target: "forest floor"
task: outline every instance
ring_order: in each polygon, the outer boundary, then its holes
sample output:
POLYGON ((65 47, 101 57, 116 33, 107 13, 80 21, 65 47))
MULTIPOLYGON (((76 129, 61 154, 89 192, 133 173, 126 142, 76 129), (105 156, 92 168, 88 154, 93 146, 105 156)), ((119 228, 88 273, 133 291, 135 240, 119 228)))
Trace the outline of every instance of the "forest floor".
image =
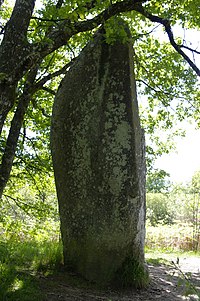
POLYGON ((84 301, 82 300, 90 301, 94 300, 99 301, 154 301, 158 300, 167 301, 175 301, 188 300, 192 301, 200 300, 200 281, 200 257, 182 257, 176 259, 176 263, 171 262, 159 264, 159 261, 154 260, 148 261, 148 264, 150 276, 150 283, 147 289, 139 290, 126 290, 120 291, 109 289, 103 291, 92 288, 84 287, 78 289, 74 282, 73 286, 70 280, 70 283, 63 272, 55 275, 50 275, 46 277, 40 277, 39 282, 42 295, 44 295, 46 301, 84 301))

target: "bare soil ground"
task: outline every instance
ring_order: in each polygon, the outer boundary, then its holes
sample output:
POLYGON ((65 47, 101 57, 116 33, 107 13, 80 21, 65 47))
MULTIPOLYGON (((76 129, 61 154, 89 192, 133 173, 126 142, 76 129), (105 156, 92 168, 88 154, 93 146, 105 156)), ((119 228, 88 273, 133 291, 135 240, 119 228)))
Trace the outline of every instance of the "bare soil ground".
POLYGON ((69 283, 63 272, 56 275, 40 278, 40 284, 41 290, 45 296, 45 301, 81 301, 85 300, 90 301, 140 301, 140 300, 147 301, 154 301, 158 300, 167 301, 172 301, 191 300, 189 301, 200 300, 198 293, 200 297, 200 257, 190 257, 188 258, 180 258, 177 266, 176 262, 175 265, 158 265, 150 264, 149 266, 150 278, 151 280, 148 288, 141 290, 129 290, 119 291, 111 289, 104 291, 94 289, 86 287, 87 288, 77 288, 76 285, 69 284, 69 283))

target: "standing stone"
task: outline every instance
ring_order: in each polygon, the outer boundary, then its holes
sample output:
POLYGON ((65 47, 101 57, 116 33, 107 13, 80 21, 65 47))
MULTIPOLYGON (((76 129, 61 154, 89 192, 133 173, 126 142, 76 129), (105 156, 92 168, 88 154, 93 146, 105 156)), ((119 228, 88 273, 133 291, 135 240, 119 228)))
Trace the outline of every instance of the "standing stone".
POLYGON ((124 44, 117 42, 113 45, 108 45, 104 39, 104 34, 98 33, 93 40, 86 46, 61 83, 55 101, 53 109, 51 139, 53 162, 60 214, 62 235, 64 251, 64 261, 67 268, 92 281, 103 284, 114 282, 124 285, 143 286, 147 283, 148 276, 144 266, 145 210, 145 170, 144 139, 139 120, 133 61, 133 49, 131 43, 124 44))

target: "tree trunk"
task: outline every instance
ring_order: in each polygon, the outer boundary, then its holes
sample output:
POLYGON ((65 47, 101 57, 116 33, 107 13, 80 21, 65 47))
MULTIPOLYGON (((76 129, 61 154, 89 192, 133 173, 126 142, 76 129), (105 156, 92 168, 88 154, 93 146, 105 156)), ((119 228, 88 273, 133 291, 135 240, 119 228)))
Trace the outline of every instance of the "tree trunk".
POLYGON ((0 166, 0 198, 1 198, 5 187, 9 179, 12 167, 18 141, 21 128, 23 123, 24 117, 34 91, 32 89, 32 85, 34 82, 37 72, 37 68, 33 69, 35 70, 32 70, 27 78, 27 81, 24 88, 24 92, 23 93, 19 99, 19 102, 12 120, 10 129, 8 137, 6 142, 6 146, 2 158, 2 162, 0 166))
POLYGON ((0 46, 0 135, 8 113, 12 108, 15 102, 16 96, 16 90, 17 84, 23 75, 25 70, 23 63, 24 59, 30 54, 30 46, 27 41, 27 31, 35 4, 35 0, 17 0, 14 7, 11 17, 5 27, 5 33, 2 42, 0 46))

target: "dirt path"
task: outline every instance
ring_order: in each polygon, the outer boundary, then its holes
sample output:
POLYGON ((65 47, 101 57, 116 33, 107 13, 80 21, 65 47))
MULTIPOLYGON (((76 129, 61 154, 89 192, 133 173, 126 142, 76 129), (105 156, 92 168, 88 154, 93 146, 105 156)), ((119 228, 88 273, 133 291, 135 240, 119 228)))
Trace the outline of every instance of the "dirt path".
POLYGON ((149 287, 144 290, 128 290, 121 292, 110 290, 104 291, 104 292, 86 288, 79 289, 74 286, 68 284, 63 274, 59 274, 56 276, 50 276, 46 278, 41 278, 40 281, 41 289, 46 297, 45 301, 84 301, 82 300, 91 301, 154 301, 158 300, 167 301, 176 301, 187 300, 194 301, 199 300, 196 292, 192 289, 193 285, 200 293, 200 258, 196 257, 191 257, 187 258, 181 258, 177 266, 169 265, 149 265, 149 269, 151 281, 149 287), (188 290, 189 296, 185 296, 188 290), (189 279, 189 283, 185 278, 189 279), (184 275, 180 272, 184 272, 184 275))

